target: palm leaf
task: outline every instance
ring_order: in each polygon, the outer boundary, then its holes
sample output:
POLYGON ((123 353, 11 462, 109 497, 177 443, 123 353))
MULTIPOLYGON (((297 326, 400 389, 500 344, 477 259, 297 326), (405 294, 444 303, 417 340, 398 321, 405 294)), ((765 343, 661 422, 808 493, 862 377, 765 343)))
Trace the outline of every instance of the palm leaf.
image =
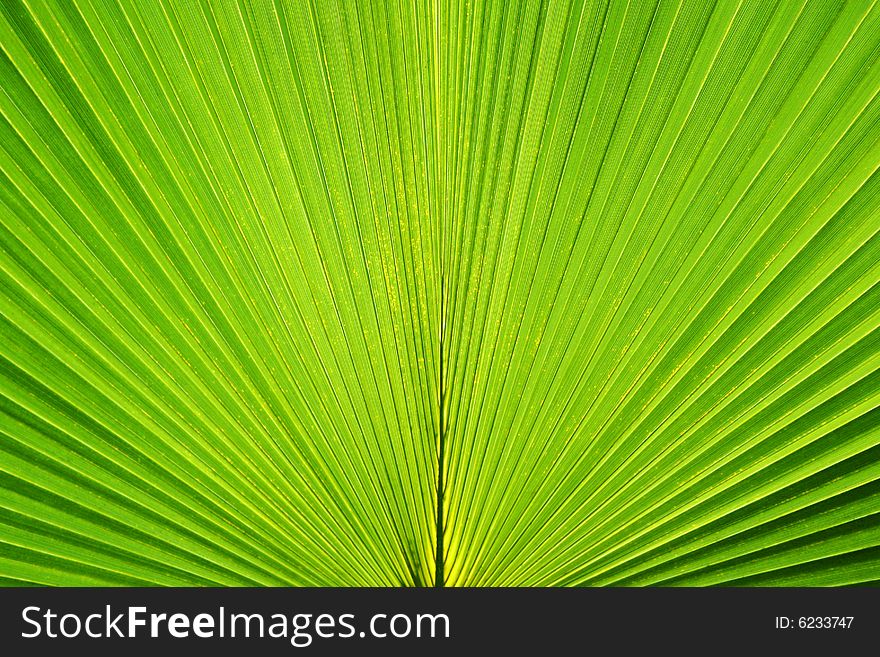
POLYGON ((880 11, 874 2, 590 2, 554 0, 435 2, 237 0, 38 2, 0 2, 0 167, 0 576, 6 584, 97 585, 843 585, 880 580, 880 57, 880 11))

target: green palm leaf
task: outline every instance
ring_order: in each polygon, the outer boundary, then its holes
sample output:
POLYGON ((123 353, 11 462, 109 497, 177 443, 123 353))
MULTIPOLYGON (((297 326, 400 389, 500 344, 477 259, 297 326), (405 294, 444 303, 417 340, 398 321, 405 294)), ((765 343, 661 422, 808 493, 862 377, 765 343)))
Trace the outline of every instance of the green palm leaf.
POLYGON ((4 584, 123 585, 843 585, 880 580, 880 10, 874 2, 454 2, 210 0, 42 2, 0 2, 0 231, 0 577, 4 584))

